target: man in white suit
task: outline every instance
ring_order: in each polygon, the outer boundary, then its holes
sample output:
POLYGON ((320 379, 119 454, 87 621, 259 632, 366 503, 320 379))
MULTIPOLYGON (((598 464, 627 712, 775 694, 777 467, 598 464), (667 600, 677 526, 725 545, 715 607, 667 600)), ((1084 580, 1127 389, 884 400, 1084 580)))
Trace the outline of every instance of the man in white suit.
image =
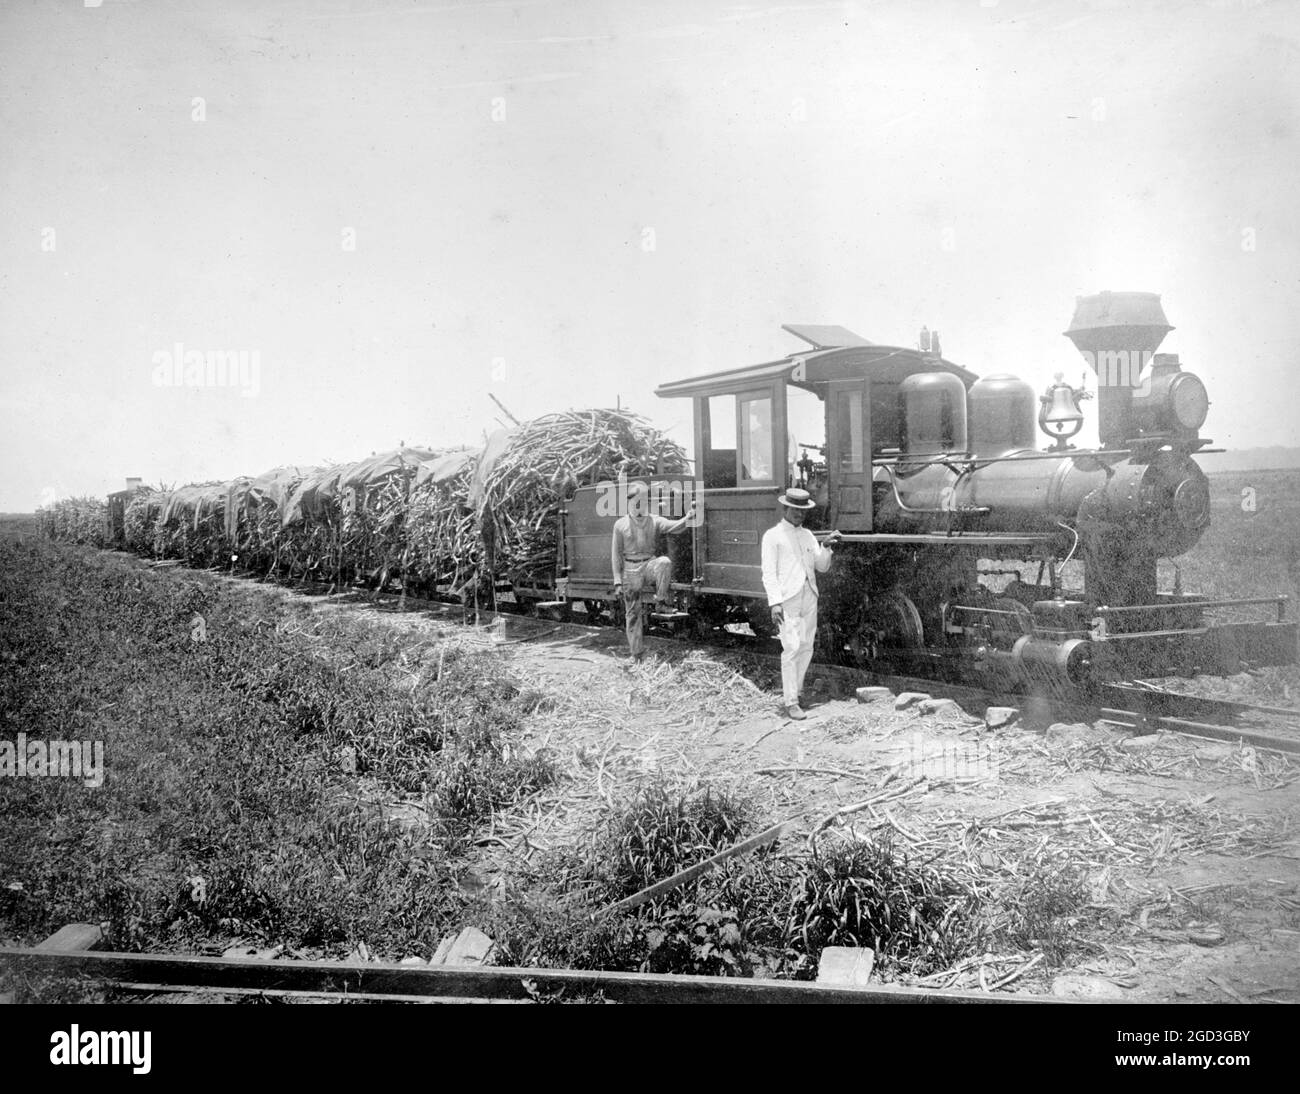
POLYGON ((782 646, 783 707, 790 718, 800 720, 808 717, 799 704, 799 698, 812 655, 817 629, 818 588, 816 574, 829 570, 833 557, 830 547, 843 537, 835 530, 825 536, 821 547, 811 531, 803 527, 807 512, 816 507, 808 491, 792 488, 778 498, 783 510, 783 519, 764 534, 761 550, 763 584, 782 646))

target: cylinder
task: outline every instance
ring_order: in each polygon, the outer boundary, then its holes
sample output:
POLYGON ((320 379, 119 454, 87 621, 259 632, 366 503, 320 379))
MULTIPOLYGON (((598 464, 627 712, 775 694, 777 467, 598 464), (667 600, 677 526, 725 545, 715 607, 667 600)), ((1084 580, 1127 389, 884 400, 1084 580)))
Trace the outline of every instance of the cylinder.
POLYGON ((1061 641, 1047 640, 1025 635, 1017 641, 1012 651, 1012 657, 1024 676, 1030 679, 1067 681, 1075 685, 1081 685, 1087 682, 1092 673, 1092 643, 1084 639, 1068 639, 1061 641))

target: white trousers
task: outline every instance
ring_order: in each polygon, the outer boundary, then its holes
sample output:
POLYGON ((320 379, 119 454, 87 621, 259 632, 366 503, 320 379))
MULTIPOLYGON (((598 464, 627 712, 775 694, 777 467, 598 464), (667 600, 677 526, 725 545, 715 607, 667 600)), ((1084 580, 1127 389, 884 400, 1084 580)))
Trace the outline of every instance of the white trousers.
POLYGON ((817 617, 818 597, 806 583, 801 592, 782 604, 784 616, 779 632, 782 648, 781 665, 782 673, 783 701, 787 707, 797 703, 812 656, 817 630, 817 617))

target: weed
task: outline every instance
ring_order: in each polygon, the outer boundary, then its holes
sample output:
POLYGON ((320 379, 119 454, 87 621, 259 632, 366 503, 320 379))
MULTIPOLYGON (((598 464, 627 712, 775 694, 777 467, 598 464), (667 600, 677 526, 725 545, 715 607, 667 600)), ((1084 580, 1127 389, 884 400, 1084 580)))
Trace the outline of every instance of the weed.
POLYGON ((617 901, 712 855, 743 838, 756 812, 750 800, 707 787, 693 795, 659 780, 643 785, 625 808, 614 812, 596 841, 596 849, 589 859, 590 875, 600 882, 608 899, 617 901))
POLYGON ((1077 932, 1078 920, 1075 914, 1080 910, 1086 898, 1084 873, 1067 861, 1036 863, 1034 870, 1003 897, 1002 903, 1009 911, 1009 922, 1005 931, 1008 940, 1023 948, 1041 950, 1051 965, 1064 965, 1069 958, 1087 948, 1077 932))
POLYGON ((869 947, 874 950, 879 968, 925 975, 944 968, 977 950, 978 932, 974 925, 975 898, 958 880, 933 863, 916 862, 897 852, 888 838, 839 841, 807 863, 786 923, 786 944, 795 975, 810 975, 823 948, 829 946, 869 947))

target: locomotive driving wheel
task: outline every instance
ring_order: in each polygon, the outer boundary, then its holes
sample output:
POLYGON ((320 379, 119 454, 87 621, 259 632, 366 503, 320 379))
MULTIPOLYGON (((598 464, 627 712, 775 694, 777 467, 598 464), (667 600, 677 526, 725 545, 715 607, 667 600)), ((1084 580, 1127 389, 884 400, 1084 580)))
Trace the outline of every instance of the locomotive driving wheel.
POLYGON ((858 618, 849 635, 848 644, 854 662, 862 666, 874 660, 884 651, 920 649, 924 643, 924 632, 920 613, 910 598, 897 589, 872 598, 858 618))

